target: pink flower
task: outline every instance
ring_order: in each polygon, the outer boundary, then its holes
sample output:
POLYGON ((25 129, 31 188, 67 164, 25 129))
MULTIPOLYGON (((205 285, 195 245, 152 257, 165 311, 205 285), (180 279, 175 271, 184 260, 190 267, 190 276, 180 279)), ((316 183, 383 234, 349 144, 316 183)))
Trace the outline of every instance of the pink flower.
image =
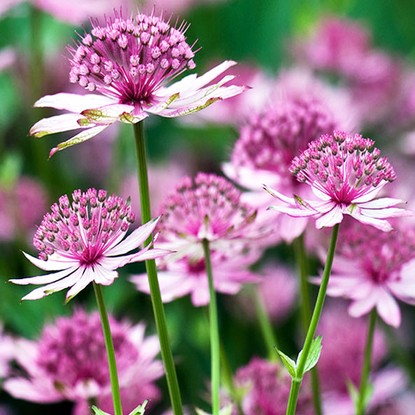
MULTIPOLYGON (((255 357, 244 367, 238 369, 235 376, 234 381, 235 386, 243 393, 241 404, 244 414, 267 415, 278 415, 285 412, 289 394, 291 379, 289 375, 283 367, 277 362, 270 362, 260 358, 255 357)), ((300 392, 297 408, 298 414, 306 415, 310 415, 314 413, 309 384, 306 380, 300 392)))
MULTIPOLYGON (((111 410, 111 390, 105 346, 99 313, 95 312, 89 315, 79 309, 70 317, 60 317, 52 324, 45 327, 41 336, 37 341, 22 339, 16 342, 16 361, 26 373, 9 378, 4 384, 4 389, 16 398, 41 403, 51 403, 66 400, 74 401, 78 405, 84 406, 92 399, 96 399, 98 406, 104 410, 111 410)), ((161 362, 154 359, 159 351, 157 337, 144 337, 145 328, 143 324, 133 326, 126 322, 119 322, 111 317, 110 322, 114 345, 122 399, 127 413, 145 399, 158 399, 160 395, 158 389, 154 383, 163 373, 161 362), (135 394, 134 404, 128 398, 132 389, 135 394)), ((75 410, 76 414, 88 413, 75 410)))
POLYGON ((348 134, 335 130, 332 135, 324 135, 309 144, 307 149, 299 156, 295 157, 290 166, 290 172, 296 176, 298 181, 309 185, 318 200, 305 200, 296 194, 292 199, 277 191, 265 186, 265 190, 278 199, 279 204, 269 207, 277 211, 298 218, 311 217, 317 218, 315 226, 319 229, 323 227, 331 227, 341 222, 345 214, 350 215, 360 222, 371 225, 383 231, 389 231, 393 228, 386 219, 392 217, 409 215, 408 210, 392 207, 403 202, 399 199, 391 198, 375 198, 384 185, 395 180, 396 176, 392 167, 386 158, 380 157, 380 151, 374 147, 374 141, 363 137, 358 134, 348 134))
POLYGON ((15 353, 14 341, 12 337, 4 333, 3 326, 0 322, 0 379, 2 379, 9 375, 11 367, 11 361, 14 359, 15 353))
POLYGON ((412 228, 404 225, 388 233, 380 233, 370 227, 364 227, 357 225, 348 227, 343 231, 338 247, 338 252, 334 260, 332 272, 327 292, 331 296, 347 298, 353 301, 348 309, 351 316, 358 317, 368 313, 374 308, 382 319, 388 324, 394 327, 399 327, 401 319, 401 313, 395 297, 409 304, 415 304, 415 285, 413 265, 411 260, 415 257, 415 233, 412 228))
POLYGON ((113 195, 108 197, 106 191, 90 189, 84 193, 79 190, 74 191, 72 195, 73 200, 71 204, 67 195, 61 196, 58 203, 52 205, 51 212, 46 214, 34 237, 33 244, 40 251, 38 259, 24 252, 27 259, 39 268, 48 271, 56 271, 46 275, 9 280, 18 285, 36 284, 45 285, 32 291, 23 298, 32 300, 41 298, 55 292, 71 287, 66 296, 67 302, 93 281, 98 284, 109 285, 118 277, 117 269, 128 263, 157 258, 166 252, 155 249, 146 248, 134 253, 129 253, 139 247, 149 236, 153 232, 158 220, 153 220, 137 229, 124 239, 130 225, 135 220, 129 205, 121 198, 113 195))
POLYGON ((194 180, 189 177, 184 177, 177 185, 175 190, 168 195, 163 204, 160 212, 162 216, 158 226, 161 236, 156 246, 177 251, 171 255, 168 261, 177 259, 186 256, 196 259, 203 257, 202 241, 209 241, 211 249, 230 254, 233 249, 239 249, 238 241, 246 242, 247 240, 258 239, 262 236, 261 230, 257 228, 254 221, 256 214, 256 210, 241 202, 241 192, 231 183, 224 178, 214 174, 198 173, 194 180))
POLYGON ((106 19, 106 24, 102 26, 95 22, 92 31, 84 36, 76 49, 71 49, 72 55, 70 77, 71 83, 77 83, 88 91, 100 93, 83 95, 64 93, 43 97, 34 104, 38 107, 49 107, 68 111, 68 113, 43 119, 34 125, 29 132, 37 137, 59 132, 83 129, 80 133, 51 150, 51 155, 60 150, 87 140, 96 135, 117 121, 136 124, 153 113, 164 117, 176 117, 198 111, 218 100, 228 98, 240 93, 246 88, 233 85, 228 87, 222 86, 234 78, 229 74, 215 83, 211 83, 236 62, 225 61, 202 76, 190 75, 169 86, 165 85, 187 70, 195 68, 193 48, 187 44, 184 34, 188 26, 185 22, 176 28, 163 20, 163 16, 138 14, 135 18, 124 19, 116 12, 115 17, 106 19))
MULTIPOLYGON (((187 256, 173 262, 167 261, 159 263, 160 270, 158 274, 159 282, 163 302, 168 302, 190 294, 193 306, 204 306, 208 304, 210 299, 208 283, 204 257, 197 257, 187 256)), ((237 293, 244 284, 258 282, 259 276, 249 271, 247 268, 259 259, 259 252, 242 245, 240 245, 239 252, 233 251, 226 254, 216 251, 211 252, 211 260, 213 271, 214 288, 216 292, 233 295, 237 293)), ((144 274, 131 277, 131 281, 135 284, 138 290, 149 294, 150 290, 147 276, 144 274)))
POLYGON ((259 212, 257 220, 262 223, 272 223, 273 231, 273 243, 283 240, 290 242, 304 231, 308 219, 293 220, 285 215, 280 215, 276 218, 266 210, 271 199, 262 190, 263 183, 267 183, 278 191, 290 191, 294 193, 307 186, 297 183, 289 172, 289 166, 293 158, 300 152, 306 149, 308 143, 326 133, 330 133, 336 128, 355 128, 359 120, 351 110, 350 99, 342 90, 331 88, 315 79, 308 71, 297 68, 281 73, 273 94, 273 104, 252 113, 241 129, 239 137, 233 148, 230 163, 225 163, 223 168, 226 175, 241 186, 250 191, 243 195, 243 201, 257 208, 259 212))

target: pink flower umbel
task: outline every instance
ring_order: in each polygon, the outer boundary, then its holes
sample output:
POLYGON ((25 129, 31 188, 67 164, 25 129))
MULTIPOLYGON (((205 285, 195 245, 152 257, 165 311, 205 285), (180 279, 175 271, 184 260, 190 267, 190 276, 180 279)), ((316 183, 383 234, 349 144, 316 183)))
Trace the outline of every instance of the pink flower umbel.
POLYGON ((115 17, 106 19, 105 25, 101 26, 98 22, 93 22, 93 29, 82 38, 77 48, 72 50, 70 81, 78 84, 89 92, 98 92, 98 94, 81 95, 64 93, 43 97, 34 104, 38 107, 50 107, 70 112, 44 119, 35 124, 30 130, 31 136, 40 137, 54 133, 79 129, 83 131, 51 150, 51 154, 75 144, 85 141, 98 134, 114 122, 119 121, 135 124, 152 114, 168 117, 178 117, 198 111, 218 100, 228 98, 240 93, 246 88, 234 85, 226 87, 222 86, 234 78, 230 75, 224 76, 215 83, 213 81, 236 62, 226 61, 201 76, 190 75, 168 86, 169 82, 187 70, 196 68, 193 59, 195 54, 186 41, 185 34, 188 26, 185 22, 174 28, 160 16, 139 14, 134 18, 123 19, 119 13, 115 13, 115 17))
MULTIPOLYGON (((51 403, 66 400, 74 401, 77 407, 86 407, 89 401, 96 399, 98 405, 104 410, 111 410, 111 391, 105 346, 99 314, 95 312, 89 315, 79 309, 70 317, 59 317, 56 322, 45 327, 41 336, 37 341, 22 339, 16 342, 16 361, 26 374, 19 374, 6 380, 3 388, 14 397, 38 403, 51 403)), ((145 399, 159 399, 159 391, 154 382, 163 374, 162 363, 155 358, 159 351, 157 338, 155 336, 145 337, 145 327, 142 323, 133 326, 127 322, 119 322, 110 316, 110 322, 114 343, 122 399, 127 413, 145 399), (134 403, 127 398, 134 392, 134 403)), ((81 414, 78 408, 76 413, 81 414)))
MULTIPOLYGON (((266 415, 277 415, 285 413, 290 387, 291 378, 279 362, 270 362, 260 358, 255 357, 244 367, 238 369, 234 378, 234 383, 236 387, 242 395, 241 406, 245 414, 266 415)), ((314 413, 310 389, 307 383, 300 393, 298 404, 298 414, 309 415, 314 413)))
POLYGON ((189 177, 183 178, 178 184, 173 192, 168 195, 161 209, 162 216, 158 228, 162 235, 156 246, 177 251, 177 253, 172 254, 171 259, 188 255, 195 259, 203 255, 202 241, 207 239, 212 250, 230 253, 235 246, 235 241, 259 238, 261 234, 254 222, 256 214, 256 210, 241 202, 241 192, 231 183, 224 178, 214 174, 198 173, 194 180, 189 177))
POLYGON ((159 220, 152 220, 134 231, 124 240, 130 225, 134 220, 129 204, 116 195, 108 196, 105 190, 90 189, 86 192, 74 191, 72 195, 73 200, 71 204, 67 195, 61 196, 58 203, 53 204, 50 212, 46 214, 34 237, 33 244, 40 251, 38 259, 24 252, 25 257, 36 266, 47 271, 57 271, 46 275, 9 280, 18 285, 37 284, 44 286, 34 290, 22 298, 32 300, 41 298, 55 292, 71 287, 66 296, 67 302, 92 282, 103 285, 110 285, 118 276, 117 269, 128 263, 149 260, 165 255, 166 251, 146 248, 134 253, 128 253, 138 248, 150 236, 159 220))
POLYGON ((409 227, 400 226, 395 230, 388 233, 380 233, 370 227, 364 227, 356 225, 350 226, 341 236, 337 254, 334 260, 332 274, 329 284, 327 294, 331 296, 342 297, 352 300, 349 311, 352 316, 359 317, 370 312, 374 307, 382 319, 388 324, 394 327, 399 327, 401 319, 401 313, 395 297, 409 304, 415 304, 415 284, 413 268, 410 262, 415 256, 415 231, 409 227))
POLYGON ((380 151, 374 147, 374 141, 363 137, 358 134, 348 134, 335 130, 332 135, 323 135, 318 139, 310 143, 307 148, 301 155, 294 158, 289 169, 296 176, 298 181, 308 184, 318 200, 305 200, 296 194, 291 198, 266 186, 265 189, 280 202, 270 208, 294 217, 316 217, 316 228, 331 227, 341 222, 345 214, 350 215, 360 222, 371 225, 383 231, 389 231, 393 228, 386 219, 391 217, 404 216, 410 214, 406 210, 393 207, 404 201, 394 198, 375 198, 384 185, 395 180, 396 175, 392 167, 385 157, 380 157, 380 151))

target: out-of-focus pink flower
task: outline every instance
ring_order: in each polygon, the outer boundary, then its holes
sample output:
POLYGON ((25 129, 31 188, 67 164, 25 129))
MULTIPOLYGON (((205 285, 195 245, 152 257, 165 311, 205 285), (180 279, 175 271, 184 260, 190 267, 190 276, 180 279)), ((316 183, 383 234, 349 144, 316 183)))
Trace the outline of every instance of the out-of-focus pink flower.
POLYGON ((331 296, 342 297, 352 300, 348 312, 354 317, 359 317, 368 313, 375 308, 380 317, 388 324, 394 327, 399 327, 401 319, 401 313, 395 297, 409 304, 415 304, 415 270, 410 261, 415 257, 415 232, 413 228, 406 226, 399 226, 389 233, 379 232, 374 228, 354 223, 342 232, 338 246, 337 254, 334 260, 331 276, 327 292, 331 296))
POLYGON ((393 108, 400 89, 401 77, 401 66, 396 59, 384 52, 373 47, 370 32, 359 23, 334 17, 330 17, 322 20, 318 26, 314 35, 307 41, 298 43, 294 49, 299 59, 305 62, 313 68, 322 71, 328 71, 338 76, 346 83, 363 118, 367 122, 371 123, 380 121, 393 108))
MULTIPOLYGON (((234 384, 236 388, 240 390, 243 395, 241 403, 244 414, 269 415, 278 415, 285 413, 290 389, 291 379, 289 375, 281 365, 277 362, 270 362, 260 358, 255 357, 244 367, 238 369, 234 378, 234 384)), ((300 392, 297 407, 298 413, 304 415, 310 415, 314 413, 309 383, 306 379, 300 392)))
MULTIPOLYGON (((104 410, 111 410, 111 390, 105 345, 98 311, 89 315, 79 309, 70 317, 59 317, 54 324, 46 326, 38 342, 22 339, 16 342, 16 361, 26 373, 7 379, 3 388, 14 397, 34 402, 49 403, 70 400, 84 408, 91 399, 96 399, 98 406, 104 410)), ((154 382, 164 373, 161 362, 154 359, 159 351, 157 337, 144 337, 145 328, 143 324, 133 326, 126 322, 118 322, 110 316, 110 322, 114 345, 122 399, 127 412, 146 399, 154 400, 159 398, 159 392, 154 382), (128 398, 134 393, 134 403, 128 398)), ((77 415, 85 414, 89 412, 81 412, 78 407, 77 415)))
MULTIPOLYGON (((210 299, 208 281, 204 258, 194 258, 187 256, 173 262, 168 261, 160 263, 160 269, 158 276, 162 298, 163 302, 168 302, 187 295, 191 296, 193 306, 204 306, 208 304, 210 299)), ((246 246, 240 245, 237 251, 233 250, 228 253, 223 253, 216 251, 211 252, 211 263, 213 270, 213 280, 215 291, 219 293, 228 294, 236 294, 244 284, 253 283, 260 281, 259 276, 254 273, 249 271, 247 268, 259 259, 259 252, 246 246)), ((131 281, 135 284, 138 290, 149 294, 150 290, 147 276, 144 274, 131 277, 131 281)))
POLYGON ((125 238, 130 225, 135 220, 129 205, 124 200, 117 196, 108 196, 105 190, 90 189, 86 192, 74 191, 72 195, 73 200, 71 204, 67 195, 60 196, 59 202, 52 205, 51 212, 46 214, 34 237, 33 244, 39 251, 39 259, 25 253, 26 258, 36 266, 47 271, 56 271, 46 275, 9 280, 18 285, 37 284, 44 286, 32 291, 23 298, 32 300, 42 298, 52 293, 71 287, 66 296, 67 302, 92 282, 104 285, 110 285, 118 275, 117 269, 128 263, 142 261, 156 258, 165 254, 165 251, 146 248, 134 253, 129 253, 138 249, 154 230, 158 220, 153 220, 138 228, 125 238))
POLYGON ((270 197, 261 190, 264 182, 280 191, 297 193, 299 189, 306 187, 298 183, 289 172, 289 166, 293 158, 300 152, 306 149, 308 143, 326 133, 330 133, 337 128, 354 128, 360 123, 356 115, 351 109, 350 99, 343 91, 331 88, 315 79, 308 71, 297 68, 281 74, 273 93, 273 104, 251 115, 240 131, 240 136, 233 149, 230 163, 225 163, 223 167, 225 174, 241 186, 250 190, 242 196, 244 201, 258 208, 259 214, 257 220, 262 223, 272 223, 273 230, 271 243, 277 242, 281 239, 290 242, 302 233, 307 223, 307 219, 293 220, 285 215, 274 216, 266 210, 270 202, 270 197))
POLYGON ((16 52, 11 48, 5 48, 0 51, 0 72, 8 68, 15 62, 16 56, 16 52))
POLYGON ((341 222, 345 214, 350 215, 360 222, 371 225, 383 231, 389 231, 393 228, 386 219, 394 217, 409 215, 408 211, 393 206, 404 202, 399 199, 391 198, 375 198, 385 184, 394 180, 396 176, 392 167, 386 158, 380 157, 380 151, 374 147, 374 141, 363 137, 358 134, 347 134, 336 130, 332 135, 324 135, 309 144, 307 150, 293 160, 289 170, 296 176, 298 181, 309 185, 318 200, 306 200, 296 194, 291 198, 275 190, 265 187, 268 192, 278 200, 279 204, 269 207, 294 217, 314 217, 316 221, 316 228, 331 227, 341 222))
MULTIPOLYGON (((366 319, 356 319, 349 316, 346 309, 343 304, 333 303, 331 302, 325 310, 321 318, 317 331, 323 338, 323 347, 318 364, 318 368, 322 390, 326 393, 333 392, 348 395, 347 383, 352 382, 357 388, 360 383, 367 333, 367 329, 368 323, 366 319), (347 332, 347 336, 343 335, 347 332)), ((375 332, 371 363, 372 371, 376 371, 379 367, 381 362, 385 357, 387 352, 385 341, 380 331, 375 332)))
MULTIPOLYGON (((180 178, 187 174, 186 167, 183 162, 179 166, 179 162, 166 162, 165 164, 151 165, 148 166, 148 171, 149 187, 151 190, 151 209, 153 213, 153 216, 157 216, 161 209, 162 204, 166 196, 166 189, 170 189, 175 187, 180 178)), ((125 198, 129 197, 131 200, 131 208, 136 217, 140 217, 140 203, 138 181, 136 174, 131 174, 125 178, 124 178, 121 186, 120 193, 125 198)))
POLYGON ((20 177, 10 188, 4 189, 0 189, 0 241, 10 241, 19 236, 31 238, 35 231, 35 225, 42 217, 47 205, 47 195, 42 185, 33 179, 28 177, 20 177))
POLYGON ((260 68, 247 64, 240 64, 232 71, 235 76, 235 82, 252 87, 248 91, 226 100, 219 102, 214 106, 209 107, 202 111, 180 119, 184 124, 199 125, 207 124, 205 123, 239 125, 245 118, 249 114, 253 111, 257 111, 269 102, 274 87, 274 83, 260 68))
POLYGON ((177 251, 171 255, 168 261, 187 256, 195 260, 203 257, 202 241, 208 240, 211 249, 230 255, 233 249, 239 249, 238 242, 262 238, 261 230, 255 224, 256 210, 241 202, 241 193, 234 185, 224 178, 214 174, 198 173, 195 178, 185 177, 177 184, 176 189, 167 196, 161 208, 161 217, 158 229, 161 234, 156 246, 177 251))
POLYGON ((139 14, 134 18, 123 19, 117 12, 113 18, 107 17, 104 27, 94 22, 93 29, 82 38, 77 48, 72 50, 70 81, 78 84, 90 92, 96 91, 100 93, 83 95, 63 93, 43 97, 34 104, 38 107, 50 107, 67 111, 67 113, 40 120, 30 130, 32 135, 39 137, 58 132, 82 129, 80 133, 51 150, 51 154, 75 144, 88 140, 102 131, 115 122, 120 121, 133 124, 140 122, 151 114, 167 117, 177 117, 201 110, 216 101, 237 95, 244 91, 245 87, 232 85, 227 87, 223 85, 234 79, 230 74, 214 82, 221 74, 236 63, 232 61, 225 61, 200 77, 192 74, 168 86, 167 84, 188 69, 196 68, 193 59, 195 54, 187 42, 184 34, 188 26, 184 22, 176 28, 171 26, 160 16, 139 14))

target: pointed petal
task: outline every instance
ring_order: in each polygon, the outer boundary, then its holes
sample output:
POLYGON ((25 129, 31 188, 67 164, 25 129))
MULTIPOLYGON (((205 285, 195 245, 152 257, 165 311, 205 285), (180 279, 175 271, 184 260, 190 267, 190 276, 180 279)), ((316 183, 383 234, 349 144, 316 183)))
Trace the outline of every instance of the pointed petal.
POLYGON ((110 98, 103 95, 93 94, 87 94, 85 95, 69 93, 59 93, 54 95, 48 95, 41 98, 33 105, 36 107, 49 107, 61 110, 65 110, 76 113, 80 113, 87 109, 96 108, 110 104, 117 103, 113 98, 110 98))
POLYGON ((337 224, 341 222, 343 218, 342 209, 338 206, 334 206, 332 210, 324 214, 319 218, 316 221, 316 227, 317 229, 321 229, 323 227, 332 227, 337 224))
POLYGON ((376 308, 379 315, 385 322, 395 328, 399 327, 401 320, 401 315, 399 307, 395 299, 386 290, 382 290, 382 291, 377 302, 376 308))
POLYGON ((355 198, 352 202, 356 204, 364 203, 374 199, 387 182, 383 181, 380 184, 375 187, 374 187, 369 191, 365 192, 362 196, 355 198))
POLYGON ((344 212, 349 214, 357 220, 362 223, 371 225, 372 226, 385 232, 389 232, 393 229, 391 225, 388 221, 369 217, 361 214, 360 209, 353 209, 352 211, 348 211, 344 212))
POLYGON ((29 133, 33 136, 40 138, 47 135, 55 133, 73 130, 83 128, 89 128, 91 125, 79 123, 80 118, 81 119, 87 120, 79 114, 63 114, 55 116, 42 119, 32 126, 29 133))
POLYGON ((124 114, 124 118, 128 119, 129 115, 134 111, 134 106, 130 105, 120 104, 113 104, 105 106, 96 108, 92 108, 84 110, 81 114, 94 123, 107 125, 111 124, 120 119, 120 117, 124 114))
POLYGON ((114 280, 118 277, 118 272, 108 269, 99 264, 98 264, 94 266, 94 281, 99 284, 104 285, 108 285, 112 284, 114 280))
POLYGON ((126 238, 116 246, 109 249, 105 252, 105 256, 113 256, 125 254, 132 250, 137 248, 144 243, 154 230, 160 218, 159 217, 152 220, 141 226, 134 231, 126 238))
POLYGON ((363 208, 362 206, 361 210, 361 214, 372 218, 384 219, 389 218, 396 217, 409 216, 413 216, 413 212, 400 208, 393 208, 371 209, 363 208))
POLYGON ((57 292, 72 286, 81 278, 85 268, 78 268, 71 274, 67 277, 55 282, 36 289, 32 291, 28 294, 21 299, 23 300, 33 300, 40 299, 55 292, 57 292))
POLYGON ((89 268, 82 270, 84 271, 82 275, 77 280, 74 285, 72 285, 71 289, 67 292, 66 297, 66 303, 68 302, 74 297, 89 284, 94 280, 95 275, 94 271, 90 268, 89 268))
POLYGON ((39 276, 15 279, 11 279, 8 281, 18 285, 39 284, 48 284, 56 281, 72 273, 79 266, 75 266, 61 271, 39 276))
POLYGON ((284 213, 293 217, 307 217, 316 216, 322 215, 318 212, 314 210, 308 210, 304 208, 299 208, 283 206, 275 205, 271 205, 268 209, 279 211, 277 212, 284 213))
POLYGON ((394 198, 384 197, 386 198, 380 198, 368 201, 368 202, 359 203, 360 208, 367 208, 374 209, 385 208, 394 206, 398 204, 403 204, 406 202, 402 200, 394 198))
POLYGON ((57 255, 53 255, 46 261, 40 259, 32 256, 24 252, 23 253, 25 256, 32 264, 41 269, 47 271, 58 271, 70 268, 74 266, 77 262, 73 260, 70 260, 57 255))
POLYGON ((49 155, 50 158, 57 152, 65 149, 69 147, 86 141, 90 139, 101 132, 110 125, 105 125, 103 126, 92 127, 86 130, 85 130, 66 141, 58 144, 58 146, 52 149, 49 155))

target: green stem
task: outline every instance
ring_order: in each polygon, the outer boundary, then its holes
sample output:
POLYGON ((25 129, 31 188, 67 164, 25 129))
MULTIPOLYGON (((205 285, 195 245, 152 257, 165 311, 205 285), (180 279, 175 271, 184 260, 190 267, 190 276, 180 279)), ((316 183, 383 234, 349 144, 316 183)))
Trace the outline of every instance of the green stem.
POLYGON ((267 348, 268 354, 268 358, 271 362, 277 360, 278 355, 277 354, 275 348, 279 348, 277 339, 275 335, 274 330, 267 311, 263 302, 260 297, 258 289, 254 288, 254 295, 255 307, 257 316, 262 334, 267 348))
MULTIPOLYGON (((145 261, 150 289, 150 293, 156 327, 160 344, 162 358, 164 366, 169 393, 174 415, 182 415, 183 413, 180 391, 179 387, 174 363, 169 341, 164 307, 162 302, 155 261, 153 260, 145 261)), ((142 223, 148 222, 151 218, 151 212, 149 191, 145 143, 143 123, 141 122, 133 125, 136 148, 138 167, 138 175, 140 198, 141 215, 142 223)), ((152 242, 151 235, 146 242, 146 246, 152 242)))
POLYGON ((111 333, 109 322, 100 285, 93 283, 96 299, 97 302, 101 320, 105 343, 107 353, 110 376, 112 394, 114 410, 114 415, 123 415, 120 394, 116 362, 114 348, 111 333))
POLYGON ((364 415, 368 403, 367 394, 367 389, 369 382, 369 377, 371 364, 371 360, 372 352, 377 313, 375 307, 370 314, 368 330, 364 354, 364 358, 359 393, 356 404, 356 415, 364 415))
POLYGON ((208 279, 210 299, 209 306, 210 343, 211 355, 211 384, 212 406, 212 415, 219 415, 220 405, 219 393, 220 387, 220 342, 219 337, 218 316, 216 298, 216 293, 214 287, 209 242, 206 238, 202 242, 204 254, 206 271, 208 279))
MULTIPOLYGON (((309 267, 308 258, 305 247, 304 236, 303 232, 293 243, 295 258, 297 264, 300 281, 301 309, 302 321, 304 332, 305 334, 310 322, 312 308, 311 310, 310 293, 308 280, 309 274, 309 267)), ((320 387, 319 376, 317 366, 316 366, 310 371, 313 402, 315 415, 322 415, 322 409, 320 387)))
POLYGON ((296 375, 292 380, 286 415, 294 415, 295 413, 299 392, 304 375, 304 370, 320 317, 324 303, 328 284, 334 257, 339 227, 337 223, 333 228, 331 239, 324 270, 317 298, 304 344, 301 355, 298 360, 296 375))

